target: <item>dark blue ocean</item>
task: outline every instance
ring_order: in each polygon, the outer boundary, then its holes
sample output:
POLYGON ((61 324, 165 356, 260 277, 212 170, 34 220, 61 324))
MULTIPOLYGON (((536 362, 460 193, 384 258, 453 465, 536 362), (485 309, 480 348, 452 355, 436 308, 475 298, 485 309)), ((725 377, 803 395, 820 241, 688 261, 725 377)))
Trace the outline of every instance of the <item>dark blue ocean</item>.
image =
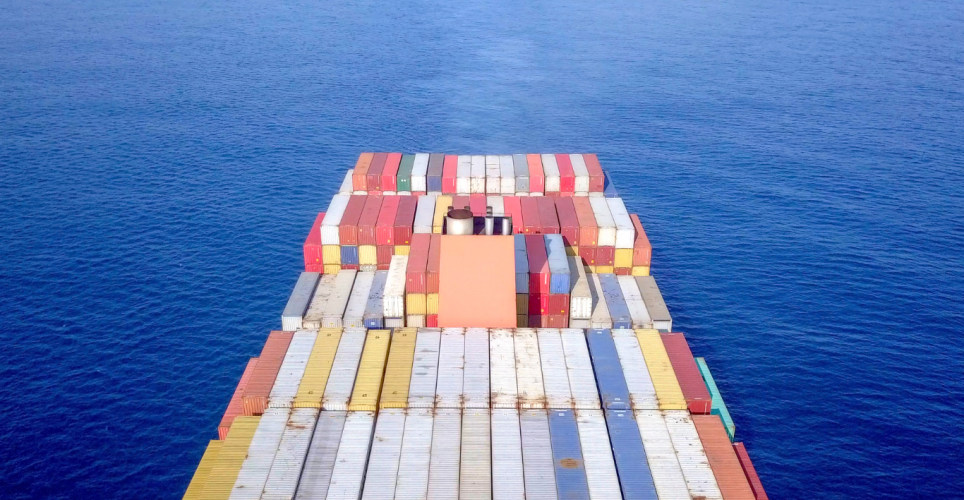
POLYGON ((653 269, 678 327, 712 369, 771 499, 960 498, 964 495, 964 87, 964 6, 961 2, 693 0, 634 2, 401 2, 4 0, 0 10, 0 498, 180 498, 249 357, 257 355, 299 273, 304 236, 362 150, 465 153, 596 152, 632 211, 639 213, 654 246, 653 269))

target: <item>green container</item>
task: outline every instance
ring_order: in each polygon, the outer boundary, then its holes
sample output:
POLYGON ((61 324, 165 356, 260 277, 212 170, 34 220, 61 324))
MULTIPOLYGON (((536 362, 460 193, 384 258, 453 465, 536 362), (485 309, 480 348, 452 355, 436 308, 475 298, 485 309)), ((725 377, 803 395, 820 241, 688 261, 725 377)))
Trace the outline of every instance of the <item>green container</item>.
POLYGON ((704 381, 711 396, 711 414, 719 416, 726 430, 731 442, 734 440, 735 432, 735 425, 722 398, 719 390, 703 357, 697 357, 696 360, 699 370, 704 381))
POLYGON ((410 155, 403 155, 397 173, 397 180, 396 191, 399 192, 405 191, 406 192, 411 192, 411 176, 414 163, 415 155, 408 154, 410 155))

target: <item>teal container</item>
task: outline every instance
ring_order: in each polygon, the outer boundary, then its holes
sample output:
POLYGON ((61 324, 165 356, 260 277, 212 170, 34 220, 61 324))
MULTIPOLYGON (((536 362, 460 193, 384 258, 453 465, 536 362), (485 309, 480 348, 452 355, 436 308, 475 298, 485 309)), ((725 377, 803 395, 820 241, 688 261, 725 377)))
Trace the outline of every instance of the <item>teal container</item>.
POLYGON ((411 176, 413 168, 415 156, 410 154, 408 155, 403 155, 397 172, 396 191, 400 192, 404 191, 409 192, 411 191, 411 176))
POLYGON ((711 397, 711 414, 719 416, 726 430, 731 442, 733 442, 735 434, 735 425, 722 398, 719 390, 703 357, 697 357, 695 359, 702 377, 707 387, 711 397))

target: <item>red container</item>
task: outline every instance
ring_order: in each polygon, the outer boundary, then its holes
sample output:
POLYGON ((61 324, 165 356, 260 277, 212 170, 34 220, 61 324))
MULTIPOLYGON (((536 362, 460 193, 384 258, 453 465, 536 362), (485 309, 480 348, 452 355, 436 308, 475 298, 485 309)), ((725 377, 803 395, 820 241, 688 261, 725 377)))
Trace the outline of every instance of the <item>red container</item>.
POLYGON ((396 191, 397 177, 397 172, 400 165, 400 161, 402 157, 402 153, 389 153, 382 173, 381 184, 382 191, 396 191))
POLYGON ((604 192, 605 184, 605 177, 599 161, 596 154, 583 154, 583 157, 586 164, 589 175, 590 184, 589 189, 590 192, 604 192))
POLYGON ((640 221, 636 214, 630 214, 635 229, 636 235, 633 251, 633 266, 651 266, 652 247, 640 221))
POLYGON ((428 255, 430 248, 432 234, 419 233, 413 235, 406 272, 406 293, 427 293, 427 287, 426 278, 428 255))
POLYGON ((555 154, 556 160, 560 174, 560 196, 574 196, 575 180, 575 176, 570 157, 568 154, 555 154))
POLYGON ((431 238, 426 271, 426 283, 427 293, 439 293, 440 250, 441 244, 441 234, 432 234, 431 238))
POLYGON ((524 234, 524 219, 522 215, 522 208, 519 196, 504 196, 503 199, 505 215, 512 218, 513 234, 524 234))
POLYGON ((394 246, 390 245, 380 245, 376 247, 376 262, 377 266, 384 266, 385 270, 389 269, 391 259, 394 253, 394 246))
POLYGON ((537 200, 539 211, 539 216, 543 234, 560 234, 560 225, 557 216, 555 206, 554 199, 550 197, 536 197, 533 199, 537 200))
POLYGON ((269 335, 250 378, 247 383, 242 396, 243 414, 249 416, 262 414, 267 406, 269 395, 281 366, 294 332, 278 331, 272 331, 269 335))
POLYGON ((597 261, 596 257, 597 253, 597 247, 585 247, 579 246, 579 255, 584 261, 586 265, 597 265, 597 261))
POLYGON ((360 265, 356 264, 341 264, 341 269, 344 270, 356 270, 356 271, 360 270, 360 265))
POLYGON ((577 216, 579 223, 579 245, 580 249, 584 247, 597 247, 598 228, 592 208, 588 197, 573 197, 572 200, 577 216))
POLYGON ((528 302, 528 313, 531 315, 548 315, 550 307, 550 298, 549 294, 538 293, 540 294, 530 294, 528 302))
POLYGON ((570 297, 569 294, 549 294, 549 315, 560 315, 568 318, 569 314, 570 297))
POLYGON ((528 326, 531 328, 549 328, 549 315, 532 315, 530 314, 528 318, 528 326))
POLYGON ((541 157, 539 154, 527 154, 527 161, 529 172, 530 193, 544 193, 545 180, 541 157))
POLYGON ((259 358, 251 358, 248 363, 234 392, 228 404, 218 428, 219 439, 224 440, 227 435, 231 425, 236 417, 243 414, 243 406, 242 399, 243 393, 253 373, 259 358))
POLYGON ((753 465, 747 450, 742 442, 733 443, 733 447, 742 468, 750 486, 755 496, 755 500, 769 500, 766 494, 759 477, 753 465))
POLYGON ((541 235, 525 235, 526 246, 529 268, 529 294, 548 294, 550 289, 550 272, 548 263, 544 237, 541 235))
POLYGON ((443 164, 442 181, 442 192, 445 194, 455 194, 457 191, 457 173, 458 157, 454 155, 445 155, 443 164))
POLYGON ((579 224, 572 197, 559 197, 554 199, 560 227, 560 231, 563 237, 564 245, 570 247, 574 247, 578 246, 579 224))
POLYGON ((339 226, 339 233, 340 245, 344 246, 349 245, 357 245, 358 222, 367 200, 367 195, 353 195, 350 198, 339 226))
POLYGON ((367 182, 369 194, 373 191, 382 191, 381 186, 381 178, 384 167, 387 160, 388 153, 375 153, 374 155, 367 174, 367 182))
POLYGON ((548 315, 548 319, 547 328, 568 328, 569 319, 568 315, 548 315))
POLYGON ((474 216, 480 217, 484 217, 486 214, 487 199, 485 194, 470 194, 469 201, 470 209, 474 216))
POLYGON ((417 197, 413 196, 400 196, 399 199, 397 212, 394 224, 395 225, 394 234, 394 245, 410 245, 417 205, 417 197))
POLYGON ((395 245, 395 221, 399 204, 401 197, 397 196, 384 196, 376 225, 376 245, 395 245))
POLYGON ((318 215, 315 220, 303 246, 303 250, 305 267, 305 272, 323 272, 323 259, 320 230, 321 224, 324 218, 325 214, 324 212, 318 215))
POLYGON ((361 153, 354 169, 352 177, 353 183, 353 190, 358 191, 367 191, 367 174, 371 163, 373 159, 374 153, 361 153))
POLYGON ((426 318, 426 327, 434 328, 438 327, 438 316, 439 315, 436 314, 432 315, 427 315, 426 318))
POLYGON ((457 196, 452 196, 452 207, 460 209, 465 208, 470 206, 470 197, 467 195, 461 195, 457 196))
POLYGON ((613 272, 617 275, 631 275, 632 273, 632 268, 615 268, 613 272))
POLYGON ((380 213, 383 197, 380 195, 369 195, 367 199, 358 222, 358 245, 377 245, 376 234, 376 226, 380 213))
POLYGON ((597 247, 595 257, 596 265, 605 266, 614 266, 615 247, 597 247))
POLYGON ((671 363, 690 412, 696 414, 709 414, 711 410, 711 398, 684 335, 680 333, 662 333, 661 337, 671 363))
POLYGON ((723 498, 727 500, 755 500, 755 495, 744 472, 740 462, 719 417, 715 415, 693 415, 692 419, 700 438, 706 457, 717 483, 723 498))
POLYGON ((540 212, 538 202, 539 197, 520 197, 520 201, 523 221, 523 234, 528 235, 543 235, 540 217, 540 212))

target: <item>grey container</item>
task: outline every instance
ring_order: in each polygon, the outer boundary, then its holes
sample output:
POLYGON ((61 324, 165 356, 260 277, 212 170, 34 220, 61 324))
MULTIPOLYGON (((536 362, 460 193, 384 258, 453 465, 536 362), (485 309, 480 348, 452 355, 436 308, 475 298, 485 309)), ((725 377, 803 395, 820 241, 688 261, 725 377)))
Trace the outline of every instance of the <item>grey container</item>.
POLYGON ((515 191, 518 193, 526 193, 528 196, 529 188, 529 174, 527 160, 527 155, 523 154, 514 154, 513 157, 515 180, 515 191))
POLYGON ((529 274, 528 259, 524 234, 514 234, 515 256, 515 272, 516 294, 528 294, 529 290, 529 274))
POLYGON ((307 455, 298 485, 295 499, 300 500, 319 498, 326 498, 347 414, 343 411, 325 411, 320 414, 309 446, 307 455))
POLYGON ((295 331, 302 328, 302 321, 316 287, 320 278, 320 273, 314 272, 302 272, 297 281, 287 304, 281 316, 282 329, 286 331, 295 331))
POLYGON ((633 324, 631 315, 623 297, 622 291, 615 274, 598 274, 602 289, 603 295, 607 304, 614 328, 633 328, 633 324))
POLYGON ((355 270, 342 270, 337 274, 331 294, 322 314, 322 327, 327 328, 338 328, 343 327, 343 318, 352 290, 356 275, 359 272, 355 270))
POLYGON ((383 295, 388 275, 388 271, 376 271, 372 283, 363 317, 365 328, 382 328, 384 323, 383 320, 383 295))
POLYGON ((637 276, 635 278, 645 305, 653 324, 653 328, 665 333, 672 331, 672 320, 656 282, 652 276, 637 276))

